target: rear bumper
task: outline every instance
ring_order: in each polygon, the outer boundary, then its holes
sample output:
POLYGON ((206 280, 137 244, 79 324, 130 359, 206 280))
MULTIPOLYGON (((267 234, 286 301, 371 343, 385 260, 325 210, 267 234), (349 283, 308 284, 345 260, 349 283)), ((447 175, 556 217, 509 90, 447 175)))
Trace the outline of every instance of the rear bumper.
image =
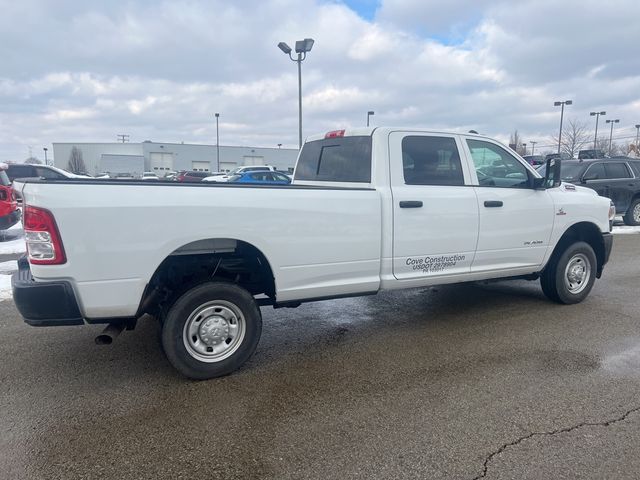
POLYGON ((53 326, 80 325, 84 323, 75 295, 70 283, 66 281, 34 282, 27 259, 23 257, 18 262, 18 271, 12 275, 12 288, 14 301, 19 311, 26 323, 32 326, 53 326))
POLYGON ((0 217, 0 230, 5 230, 11 227, 20 221, 21 217, 21 210, 15 210, 7 215, 0 217))

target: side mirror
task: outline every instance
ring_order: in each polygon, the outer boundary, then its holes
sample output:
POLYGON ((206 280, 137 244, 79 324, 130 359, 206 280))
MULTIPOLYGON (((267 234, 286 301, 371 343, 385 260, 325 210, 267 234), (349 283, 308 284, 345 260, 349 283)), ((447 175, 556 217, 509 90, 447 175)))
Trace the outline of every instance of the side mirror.
POLYGON ((561 182, 561 159, 557 158, 554 158, 547 160, 546 164, 545 177, 545 189, 554 188, 560 186, 561 182))

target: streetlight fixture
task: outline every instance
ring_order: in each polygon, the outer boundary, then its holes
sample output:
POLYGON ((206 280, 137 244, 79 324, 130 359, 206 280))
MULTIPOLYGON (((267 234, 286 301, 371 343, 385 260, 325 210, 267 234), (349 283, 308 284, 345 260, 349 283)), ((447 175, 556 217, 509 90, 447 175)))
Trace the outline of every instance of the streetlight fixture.
POLYGON ((600 112, 590 112, 590 116, 595 116, 596 118, 596 122, 594 140, 594 145, 593 149, 596 150, 597 148, 597 140, 598 124, 599 116, 603 116, 606 115, 606 111, 602 111, 600 112))
POLYGON ((280 148, 281 150, 282 143, 278 143, 277 145, 279 150, 280 148))
POLYGON ((530 141, 531 147, 532 145, 531 152, 532 157, 534 154, 535 144, 539 142, 535 141, 530 141))
POLYGON ((219 146, 219 118, 220 114, 219 113, 215 113, 216 125, 216 153, 217 163, 216 172, 220 172, 220 167, 219 146))
POLYGON ((611 155, 612 147, 612 138, 613 128, 615 123, 619 123, 620 121, 619 119, 615 119, 613 120, 607 119, 606 122, 608 125, 610 122, 611 126, 610 134, 609 149, 609 155, 611 155))
POLYGON ((561 112, 560 127, 558 143, 558 152, 556 153, 560 154, 561 148, 562 127, 563 123, 563 117, 564 109, 565 105, 572 105, 572 100, 566 100, 564 101, 556 101, 554 102, 554 106, 561 106, 561 112))
POLYGON ((367 114, 367 127, 369 127, 370 123, 370 116, 376 115, 374 111, 368 111, 367 114))
POLYGON ((292 49, 284 42, 278 43, 278 48, 284 53, 288 55, 291 60, 297 63, 298 71, 298 92, 299 114, 299 148, 302 148, 302 92, 301 69, 301 64, 306 58, 307 53, 311 51, 314 43, 314 40, 310 38, 306 38, 303 40, 296 41, 295 46, 295 51, 297 54, 297 58, 292 57, 292 49))
POLYGON ((45 165, 48 165, 47 154, 48 149, 47 147, 43 147, 45 160, 45 165))

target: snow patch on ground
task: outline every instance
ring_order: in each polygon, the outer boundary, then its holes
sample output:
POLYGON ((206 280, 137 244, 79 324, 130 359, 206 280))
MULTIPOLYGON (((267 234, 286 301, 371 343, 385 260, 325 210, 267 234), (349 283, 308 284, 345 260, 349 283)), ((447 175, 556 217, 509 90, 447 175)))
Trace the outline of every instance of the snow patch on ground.
POLYGON ((613 235, 614 234, 640 234, 640 226, 614 226, 612 230, 613 235))
POLYGON ((0 263, 0 275, 8 275, 12 274, 18 270, 18 265, 16 260, 11 260, 13 261, 1 262, 0 263))
POLYGON ((0 233, 0 255, 21 254, 25 253, 26 249, 26 245, 22 231, 16 232, 9 230, 10 233, 0 233), (18 232, 18 235, 14 234, 18 232))
POLYGON ((0 275, 0 301, 6 300, 12 298, 11 279, 11 275, 0 275))

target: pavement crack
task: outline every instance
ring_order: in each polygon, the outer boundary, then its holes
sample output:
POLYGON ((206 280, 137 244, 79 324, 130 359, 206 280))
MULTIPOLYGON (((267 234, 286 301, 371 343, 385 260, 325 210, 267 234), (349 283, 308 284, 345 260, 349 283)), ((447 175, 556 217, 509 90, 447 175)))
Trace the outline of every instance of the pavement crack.
POLYGON ((480 480, 487 476, 489 465, 493 458, 501 454, 510 447, 514 447, 527 440, 537 436, 553 436, 558 434, 567 433, 585 427, 603 426, 607 427, 625 420, 633 413, 640 411, 640 406, 628 410, 621 415, 612 419, 600 422, 584 422, 571 426, 550 431, 534 432, 528 434, 520 437, 513 441, 502 445, 496 450, 491 453, 484 459, 482 471, 479 475, 475 476, 472 480, 480 480))

